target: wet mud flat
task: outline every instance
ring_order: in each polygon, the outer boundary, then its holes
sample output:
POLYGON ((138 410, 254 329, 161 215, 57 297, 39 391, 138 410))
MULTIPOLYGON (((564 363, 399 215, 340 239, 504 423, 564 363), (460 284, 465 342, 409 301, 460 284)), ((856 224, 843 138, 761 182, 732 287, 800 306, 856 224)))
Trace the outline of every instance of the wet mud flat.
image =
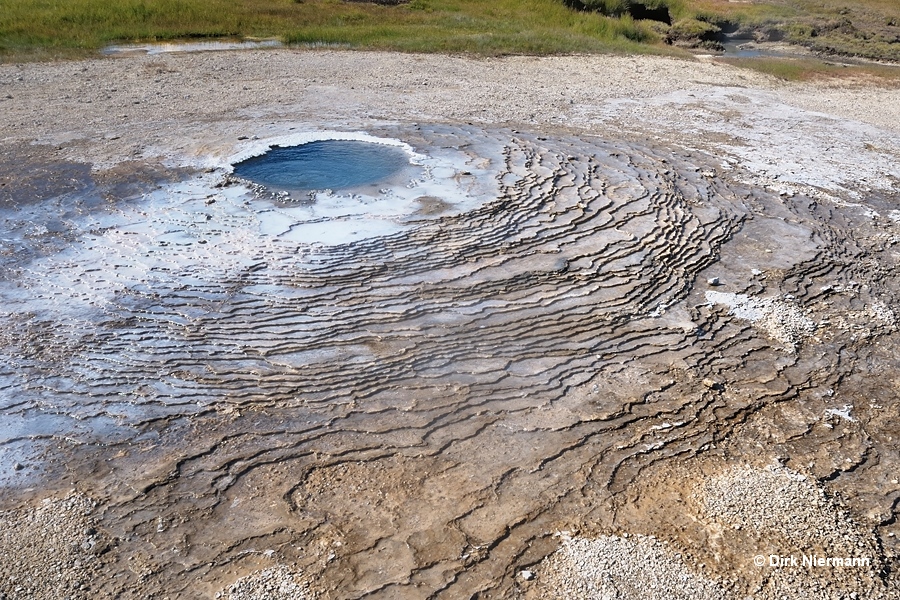
MULTIPOLYGON (((317 74, 326 95, 347 92, 345 105, 281 105, 276 92, 240 109, 194 103, 148 110, 114 141, 96 106, 81 114, 98 122, 76 127, 47 109, 42 126, 4 128, 4 152, 31 152, 22 162, 73 176, 21 178, 3 204, 2 448, 0 474, 3 529, 0 592, 10 598, 592 598, 897 597, 897 348, 898 134, 889 128, 787 106, 779 90, 718 85, 681 83, 590 103, 571 98, 531 121, 528 95, 509 94, 509 105, 446 103, 445 114, 434 114, 434 94, 454 95, 453 64, 400 65, 378 55, 273 53, 271 58, 317 74), (255 144, 323 130, 358 132, 406 143, 429 160, 423 176, 371 198, 322 193, 313 203, 293 203, 258 194, 229 175, 228 160, 255 144), (439 88, 404 106, 373 82, 365 100, 327 69, 362 57, 418 82, 426 71, 439 88), (153 135, 155 145, 122 162, 111 158, 153 135), (859 559, 848 566, 803 567, 806 558, 859 559), (478 117, 487 109, 506 112, 505 119, 478 117)), ((256 58, 233 58, 232 71, 216 71, 218 58, 172 58, 165 68, 146 59, 110 62, 110 82, 124 70, 150 82, 168 73, 237 75, 256 58)), ((24 66, 33 84, 12 94, 40 98, 45 71, 81 66, 24 66)), ((543 86, 543 62, 494 64, 491 72, 523 71, 543 86)), ((703 66, 726 83, 743 81, 727 67, 703 66)), ((666 73, 670 63, 647 60, 638 66, 666 73)), ((620 58, 618 76, 627 81, 633 65, 620 58)))

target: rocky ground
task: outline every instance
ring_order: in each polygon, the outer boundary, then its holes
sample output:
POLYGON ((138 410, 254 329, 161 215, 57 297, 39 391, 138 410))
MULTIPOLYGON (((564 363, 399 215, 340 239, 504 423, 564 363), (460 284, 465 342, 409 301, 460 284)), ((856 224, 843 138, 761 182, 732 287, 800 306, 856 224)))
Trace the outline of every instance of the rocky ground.
POLYGON ((900 228, 900 90, 865 81, 788 85, 724 65, 646 57, 477 58, 276 50, 122 57, 93 61, 0 66, 0 294, 5 325, 0 334, 0 521, 0 595, 10 598, 897 598, 897 307, 900 228), (420 155, 421 168, 401 190, 351 198, 322 193, 312 205, 261 198, 228 175, 229 163, 271 142, 313 137, 323 131, 400 139, 420 155), (802 556, 858 560, 853 566, 802 566, 802 556))

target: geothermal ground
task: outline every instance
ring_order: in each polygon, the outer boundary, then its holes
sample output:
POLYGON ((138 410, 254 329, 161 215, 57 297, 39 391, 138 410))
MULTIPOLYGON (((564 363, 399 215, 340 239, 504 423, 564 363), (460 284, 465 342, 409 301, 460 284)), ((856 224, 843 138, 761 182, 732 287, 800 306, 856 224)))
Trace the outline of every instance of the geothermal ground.
POLYGON ((596 598, 898 598, 900 334, 897 330, 900 248, 900 92, 866 81, 788 85, 724 65, 659 58, 597 57, 470 59, 433 56, 277 50, 119 57, 93 61, 0 66, 0 312, 0 552, 0 599, 596 598), (407 150, 414 164, 403 180, 368 194, 321 193, 292 201, 233 178, 230 165, 275 144, 333 137, 386 140, 407 150))

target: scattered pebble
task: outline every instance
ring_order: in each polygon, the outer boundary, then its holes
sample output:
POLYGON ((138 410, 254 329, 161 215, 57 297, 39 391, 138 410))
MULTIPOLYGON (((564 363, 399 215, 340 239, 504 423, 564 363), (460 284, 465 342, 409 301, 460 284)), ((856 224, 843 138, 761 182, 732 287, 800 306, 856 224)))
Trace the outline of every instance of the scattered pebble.
POLYGON ((93 525, 91 517, 96 504, 84 495, 74 493, 64 498, 47 498, 35 507, 0 512, 0 556, 5 557, 0 563, 0 599, 13 600, 87 600, 92 597, 89 591, 99 569, 99 555, 105 546, 102 538, 93 525))
POLYGON ((306 600, 310 597, 307 586, 301 579, 299 573, 292 572, 289 568, 283 565, 257 571, 238 580, 230 586, 226 592, 221 592, 215 596, 227 600, 306 600))
POLYGON ((718 582, 693 572, 686 565, 684 559, 656 539, 641 535, 632 535, 630 539, 616 536, 602 536, 595 539, 575 538, 564 538, 561 547, 540 565, 541 587, 547 600, 588 600, 614 598, 621 600, 634 600, 652 598, 679 600, 720 600, 725 597, 725 588, 718 582))

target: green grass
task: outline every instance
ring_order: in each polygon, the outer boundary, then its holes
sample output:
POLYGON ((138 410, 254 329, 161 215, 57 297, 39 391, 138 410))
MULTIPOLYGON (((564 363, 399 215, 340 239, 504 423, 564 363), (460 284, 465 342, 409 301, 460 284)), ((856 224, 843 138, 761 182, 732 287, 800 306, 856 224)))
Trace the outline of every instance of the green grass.
POLYGON ((512 53, 540 54, 613 52, 666 52, 665 47, 645 44, 660 40, 649 28, 626 17, 616 18, 571 10, 557 0, 414 0, 408 4, 389 6, 331 0, 121 0, 3 0, 0 15, 0 56, 21 58, 27 55, 78 55, 114 43, 226 37, 259 38, 277 37, 288 43, 331 44, 350 47, 421 52, 456 52, 489 55, 512 53))
POLYGON ((764 73, 785 81, 806 81, 830 79, 865 81, 877 81, 883 85, 900 86, 900 68, 875 64, 846 66, 830 63, 817 59, 747 58, 729 58, 720 60, 726 63, 764 73))
MULTIPOLYGON (((626 9, 634 0, 415 0, 396 6, 329 0, 0 0, 0 61, 84 56, 112 43, 230 38, 277 38, 290 44, 420 52, 468 53, 477 55, 595 53, 659 53, 687 55, 686 51, 665 46, 664 39, 677 44, 714 46, 718 27, 739 28, 746 33, 765 36, 770 33, 816 50, 900 60, 900 0, 753 0, 745 3, 722 0, 639 0, 648 7, 667 6, 673 21, 672 28, 660 23, 631 20, 626 9), (578 11, 567 4, 588 9, 578 11)), ((810 69, 773 63, 754 67, 787 78, 795 77, 786 71, 810 69)))
POLYGON ((817 52, 859 56, 900 62, 900 0, 755 0, 751 2, 729 2, 725 0, 688 0, 693 11, 702 18, 718 22, 726 21, 739 26, 746 33, 774 33, 787 42, 805 46, 817 52))

